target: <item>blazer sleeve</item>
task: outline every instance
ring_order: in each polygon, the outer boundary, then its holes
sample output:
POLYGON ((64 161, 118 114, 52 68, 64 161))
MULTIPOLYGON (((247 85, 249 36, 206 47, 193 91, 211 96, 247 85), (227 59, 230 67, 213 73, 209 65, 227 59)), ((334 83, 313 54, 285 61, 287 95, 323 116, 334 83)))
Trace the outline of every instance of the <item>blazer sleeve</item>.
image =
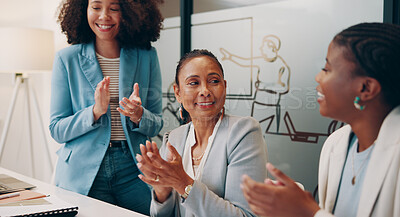
POLYGON ((52 137, 59 143, 65 143, 89 132, 101 126, 101 121, 104 121, 104 117, 95 122, 94 123, 93 111, 93 105, 87 107, 75 112, 73 110, 71 94, 70 90, 68 73, 60 55, 57 53, 54 60, 51 87, 50 119, 49 129, 52 137))
MULTIPOLYGON (((205 184, 200 181, 196 180, 188 197, 183 204, 184 207, 192 212, 196 216, 217 216, 222 217, 245 216, 256 216, 251 211, 247 202, 244 197, 240 188, 241 178, 242 174, 246 174, 259 182, 263 182, 266 177, 266 171, 265 167, 266 161, 266 145, 262 135, 260 127, 257 121, 252 118, 242 118, 234 124, 227 137, 227 141, 228 163, 226 173, 224 196, 220 197, 208 188, 205 184)), ((213 144, 217 146, 222 144, 213 144)))
POLYGON ((161 86, 162 88, 161 74, 158 57, 155 48, 151 48, 151 53, 150 62, 151 60, 150 69, 150 80, 148 89, 147 97, 146 107, 143 107, 143 114, 138 126, 132 122, 129 117, 127 122, 130 127, 132 131, 138 132, 147 136, 152 137, 157 136, 163 125, 162 112, 162 93, 161 86))

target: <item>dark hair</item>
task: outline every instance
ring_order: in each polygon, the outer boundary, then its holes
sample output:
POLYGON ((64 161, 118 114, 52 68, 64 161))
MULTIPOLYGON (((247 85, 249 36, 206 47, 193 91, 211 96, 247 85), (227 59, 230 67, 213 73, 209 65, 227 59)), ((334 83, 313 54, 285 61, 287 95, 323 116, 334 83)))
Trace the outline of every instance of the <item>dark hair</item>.
MULTIPOLYGON (((180 71, 185 64, 190 60, 194 58, 199 57, 206 56, 212 59, 218 65, 221 70, 222 76, 224 76, 223 68, 221 64, 215 55, 209 51, 205 49, 195 49, 187 53, 180 59, 176 68, 175 81, 175 82, 179 87, 179 83, 178 76, 180 71)), ((185 109, 182 104, 181 106, 181 110, 182 114, 181 124, 185 124, 191 121, 191 119, 189 114, 185 109)))
POLYGON ((362 23, 350 27, 337 34, 334 38, 333 41, 336 45, 343 46, 347 49, 346 58, 357 64, 357 68, 354 73, 358 75, 371 77, 375 79, 380 83, 385 102, 392 107, 397 107, 400 103, 400 87, 399 83, 400 79, 400 26, 398 25, 382 23, 362 23))
MULTIPOLYGON (((119 4, 121 9, 121 21, 120 28, 117 39, 121 47, 126 47, 131 48, 135 47, 147 49, 150 49, 151 45, 150 43, 155 41, 159 38, 162 25, 163 18, 158 7, 164 0, 119 0, 119 4)), ((60 6, 60 12, 58 18, 58 22, 60 23, 62 32, 66 35, 69 44, 89 43, 95 39, 95 35, 88 24, 87 17, 88 0, 63 0, 60 6)))

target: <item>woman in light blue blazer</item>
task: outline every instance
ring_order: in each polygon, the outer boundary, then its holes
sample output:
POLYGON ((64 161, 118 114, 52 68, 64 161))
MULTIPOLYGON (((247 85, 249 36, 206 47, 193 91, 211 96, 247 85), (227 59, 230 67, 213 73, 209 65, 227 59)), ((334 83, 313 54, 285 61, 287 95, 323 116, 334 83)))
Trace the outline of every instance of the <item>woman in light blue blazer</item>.
POLYGON ((226 83, 221 65, 213 54, 206 50, 195 50, 185 55, 180 61, 177 67, 174 89, 177 100, 182 105, 182 116, 188 123, 172 131, 164 137, 163 144, 159 152, 155 143, 146 142, 146 146, 141 146, 142 155, 137 155, 138 165, 144 175, 138 175, 142 180, 153 186, 153 196, 151 206, 151 216, 181 216, 190 217, 194 216, 203 217, 217 216, 222 217, 247 216, 254 216, 240 189, 240 177, 246 172, 254 179, 262 182, 266 177, 266 171, 263 167, 266 162, 266 145, 263 139, 259 123, 251 117, 242 117, 224 114, 224 107, 226 95, 226 83))
POLYGON ((137 3, 121 0, 117 3, 110 0, 97 1, 87 0, 68 0, 61 8, 59 19, 62 30, 66 35, 71 46, 61 50, 55 56, 52 79, 50 129, 52 137, 59 143, 63 144, 57 153, 59 157, 56 168, 55 181, 57 186, 86 195, 142 213, 149 214, 151 195, 148 186, 137 177, 140 172, 133 157, 139 150, 139 144, 158 134, 163 124, 161 116, 162 109, 161 76, 157 53, 149 43, 158 39, 162 20, 156 1, 149 1, 137 3), (146 14, 146 16, 136 16, 139 14, 146 14))

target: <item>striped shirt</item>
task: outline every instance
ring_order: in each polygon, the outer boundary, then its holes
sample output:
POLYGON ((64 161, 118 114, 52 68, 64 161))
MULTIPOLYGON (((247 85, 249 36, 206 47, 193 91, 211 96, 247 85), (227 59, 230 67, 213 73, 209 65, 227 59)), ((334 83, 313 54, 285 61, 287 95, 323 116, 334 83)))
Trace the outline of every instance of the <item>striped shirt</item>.
POLYGON ((119 68, 120 58, 107 58, 100 55, 96 53, 97 58, 104 77, 109 76, 110 78, 110 86, 109 84, 110 92, 110 99, 111 121, 111 140, 126 140, 126 138, 122 126, 120 114, 116 109, 119 105, 119 90, 118 86, 119 76, 119 68))

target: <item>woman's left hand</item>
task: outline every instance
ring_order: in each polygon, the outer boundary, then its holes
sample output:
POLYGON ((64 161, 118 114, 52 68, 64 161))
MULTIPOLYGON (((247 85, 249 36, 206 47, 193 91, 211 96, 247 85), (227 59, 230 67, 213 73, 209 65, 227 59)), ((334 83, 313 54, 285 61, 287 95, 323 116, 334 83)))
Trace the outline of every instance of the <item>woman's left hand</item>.
POLYGON ((139 178, 148 184, 155 186, 171 187, 181 195, 185 193, 185 187, 188 185, 193 184, 194 180, 190 178, 184 170, 181 157, 174 147, 168 142, 167 145, 169 152, 167 156, 167 161, 163 160, 160 155, 156 152, 150 151, 156 148, 155 143, 151 144, 148 140, 146 143, 146 147, 143 145, 140 146, 142 156, 136 156, 139 162, 138 167, 142 171, 144 175, 139 175, 139 178))
POLYGON ((125 116, 130 117, 130 120, 136 124, 140 124, 139 123, 143 114, 143 109, 140 96, 139 95, 139 87, 138 82, 134 84, 133 92, 130 96, 128 100, 128 98, 124 97, 119 103, 123 109, 119 108, 117 108, 118 111, 125 116))
POLYGON ((278 180, 274 181, 267 179, 262 183, 256 182, 246 175, 243 175, 242 180, 241 187, 246 200, 248 201, 250 207, 254 213, 260 216, 307 216, 312 217, 320 208, 310 193, 302 190, 295 182, 281 171, 273 166, 274 165, 268 163, 267 166, 268 171, 278 180))

